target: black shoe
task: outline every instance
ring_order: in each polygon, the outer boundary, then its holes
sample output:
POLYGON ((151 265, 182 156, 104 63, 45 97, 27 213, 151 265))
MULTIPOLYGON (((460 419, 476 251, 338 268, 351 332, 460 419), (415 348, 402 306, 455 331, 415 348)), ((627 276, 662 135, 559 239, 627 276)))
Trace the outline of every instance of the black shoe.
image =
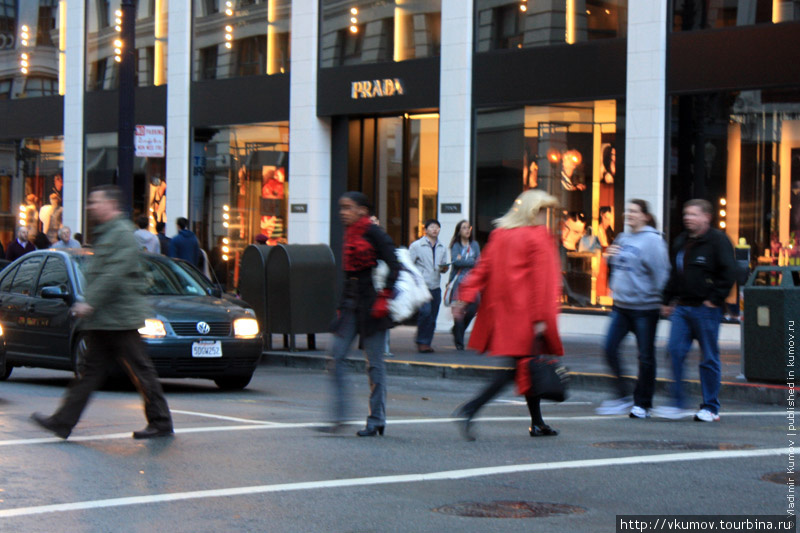
POLYGON ((475 414, 470 414, 461 407, 452 414, 452 418, 456 418, 456 425, 464 440, 469 441, 475 441, 476 439, 472 431, 472 419, 475 414))
POLYGON ((35 411, 30 417, 32 421, 42 428, 54 434, 63 439, 67 439, 71 432, 71 428, 67 428, 63 426, 60 426, 53 421, 51 417, 47 417, 35 411))
POLYGON ((463 351, 465 350, 465 346, 464 345, 460 343, 456 343, 455 346, 458 352, 459 351, 463 351))
POLYGON ((367 427, 357 432, 356 435, 360 437, 373 437, 378 435, 383 436, 385 428, 385 426, 375 426, 372 428, 367 427))
POLYGON ((147 426, 142 430, 133 432, 133 439, 146 439, 162 437, 173 436, 175 431, 171 428, 165 429, 161 429, 151 426, 147 426))
POLYGON ((419 344, 418 347, 418 351, 421 353, 433 353, 436 351, 429 345, 419 344))
POLYGON ((529 428, 529 433, 531 437, 551 436, 555 436, 559 434, 558 430, 555 429, 545 424, 540 425, 534 425, 529 428))

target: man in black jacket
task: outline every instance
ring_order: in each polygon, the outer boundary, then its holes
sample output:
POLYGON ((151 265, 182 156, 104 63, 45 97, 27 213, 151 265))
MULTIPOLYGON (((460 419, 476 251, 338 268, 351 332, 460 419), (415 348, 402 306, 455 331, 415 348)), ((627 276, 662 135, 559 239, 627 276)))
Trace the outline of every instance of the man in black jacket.
POLYGON ((671 330, 668 348, 672 362, 674 383, 672 394, 674 405, 655 409, 654 414, 666 418, 676 419, 691 416, 692 412, 684 409, 684 395, 682 385, 683 363, 694 339, 698 341, 701 350, 700 377, 703 400, 699 410, 693 415, 696 421, 710 422, 719 421, 719 402, 718 397, 721 381, 721 368, 718 342, 719 330, 725 300, 734 284, 736 268, 732 244, 724 233, 711 227, 712 205, 704 199, 694 199, 685 203, 683 211, 683 221, 686 230, 673 243, 671 258, 672 268, 670 277, 664 292, 662 315, 671 317, 671 330))

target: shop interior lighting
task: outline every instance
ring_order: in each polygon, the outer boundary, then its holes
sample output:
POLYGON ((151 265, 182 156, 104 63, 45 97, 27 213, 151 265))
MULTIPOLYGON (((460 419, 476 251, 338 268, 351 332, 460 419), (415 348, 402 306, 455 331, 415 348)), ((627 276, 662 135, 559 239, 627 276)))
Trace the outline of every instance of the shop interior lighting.
MULTIPOLYGON (((233 34, 233 24, 226 24, 224 28, 225 30, 225 46, 228 50, 232 48, 233 34)), ((226 1, 226 8, 225 13, 227 17, 232 17, 234 13, 233 10, 233 2, 230 0, 226 1)))
POLYGON ((120 10, 116 10, 115 13, 115 29, 118 33, 122 31, 121 24, 122 26, 122 13, 120 10))
POLYGON ((548 150, 547 155, 548 161, 553 164, 557 164, 561 159, 561 155, 560 151, 554 148, 550 148, 552 149, 548 150))
POLYGON ((28 41, 30 37, 29 31, 29 27, 26 25, 22 25, 21 28, 20 39, 22 47, 23 46, 28 46, 28 41))
POLYGON ((114 14, 115 16, 115 29, 119 37, 113 41, 114 51, 114 58, 115 62, 120 63, 122 59, 122 53, 123 43, 119 36, 122 30, 122 18, 123 14, 121 10, 116 10, 114 14))
POLYGON ((228 17, 233 16, 233 3, 231 0, 227 0, 229 1, 226 1, 226 8, 225 13, 228 17))
POLYGON ((719 203, 723 206, 727 205, 727 203, 726 198, 720 198, 719 203))
POLYGON ((527 0, 521 0, 519 8, 521 12, 526 12, 527 10, 527 0))
POLYGON ((358 10, 355 6, 350 9, 351 18, 350 20, 351 24, 349 30, 352 34, 358 33, 358 20, 357 16, 358 14, 358 10))
MULTIPOLYGON (((726 220, 727 213, 726 209, 720 209, 719 212, 720 221, 719 222, 719 227, 724 230, 727 226, 726 220)), ((726 198, 722 197, 724 198, 720 198, 719 202, 721 206, 726 206, 727 202, 726 198)))
MULTIPOLYGON (((29 70, 29 53, 22 51, 19 57, 20 72, 24 75, 27 75, 29 70)), ((22 25, 20 33, 20 43, 22 47, 27 47, 29 43, 29 27, 26 25, 22 25)))

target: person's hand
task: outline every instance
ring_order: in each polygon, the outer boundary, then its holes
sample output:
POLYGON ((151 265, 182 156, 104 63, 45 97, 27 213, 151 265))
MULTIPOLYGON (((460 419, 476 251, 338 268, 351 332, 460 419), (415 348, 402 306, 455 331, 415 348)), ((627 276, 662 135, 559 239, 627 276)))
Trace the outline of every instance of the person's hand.
POLYGON ((72 305, 71 310, 72 315, 78 318, 86 317, 92 314, 94 310, 92 306, 84 302, 77 302, 72 305))
POLYGON ((441 264, 439 268, 440 272, 443 273, 447 272, 447 271, 449 267, 447 264, 441 264))
POLYGON ((672 306, 662 305, 661 310, 661 315, 666 318, 670 316, 674 310, 674 306, 672 306))
POLYGON ((618 245, 617 244, 613 244, 607 247, 604 255, 611 257, 616 255, 620 252, 622 248, 618 245))
POLYGON ((378 294, 371 310, 371 316, 376 319, 387 317, 389 314, 389 307, 388 303, 392 296, 392 291, 388 289, 384 289, 378 294))
POLYGON ((455 301, 451 306, 451 310, 454 320, 460 321, 464 319, 466 312, 467 303, 462 301, 455 301))
POLYGON ((711 308, 716 308, 719 306, 717 306, 710 301, 709 300, 705 300, 703 303, 704 306, 711 308))

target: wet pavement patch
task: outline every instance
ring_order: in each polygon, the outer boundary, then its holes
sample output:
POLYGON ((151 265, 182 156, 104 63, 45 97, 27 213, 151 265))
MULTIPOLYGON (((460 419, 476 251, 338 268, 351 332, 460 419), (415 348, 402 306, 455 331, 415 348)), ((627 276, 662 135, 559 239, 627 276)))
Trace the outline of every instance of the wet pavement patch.
POLYGON ((540 502, 510 501, 494 501, 492 502, 464 502, 435 508, 433 511, 444 514, 466 517, 487 518, 510 518, 514 519, 548 517, 560 515, 581 514, 586 511, 581 507, 563 504, 540 502))
POLYGON ((794 474, 791 475, 785 472, 773 472, 765 474, 761 477, 762 480, 774 483, 783 485, 787 485, 796 481, 796 475, 794 474))
POLYGON ((679 450, 683 451, 690 450, 741 450, 754 449, 754 446, 746 444, 722 443, 692 442, 665 440, 643 440, 641 441, 631 440, 625 441, 614 441, 593 443, 594 447, 614 449, 635 450, 679 450))

